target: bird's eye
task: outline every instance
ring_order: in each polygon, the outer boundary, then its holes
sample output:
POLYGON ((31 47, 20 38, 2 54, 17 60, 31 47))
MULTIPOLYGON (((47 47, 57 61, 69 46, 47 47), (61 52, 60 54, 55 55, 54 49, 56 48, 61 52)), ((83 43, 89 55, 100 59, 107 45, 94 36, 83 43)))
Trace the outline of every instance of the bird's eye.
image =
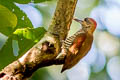
POLYGON ((85 18, 84 20, 87 24, 91 24, 91 23, 88 18, 85 18))
POLYGON ((86 18, 83 20, 87 22, 89 20, 86 18))

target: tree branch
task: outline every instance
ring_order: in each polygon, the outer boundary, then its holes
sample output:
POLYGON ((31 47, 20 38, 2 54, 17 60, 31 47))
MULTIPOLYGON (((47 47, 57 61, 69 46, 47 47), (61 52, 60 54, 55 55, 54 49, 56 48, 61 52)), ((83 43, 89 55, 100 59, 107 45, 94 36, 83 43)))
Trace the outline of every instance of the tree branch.
POLYGON ((57 65, 64 64, 64 58, 62 59, 56 59, 56 56, 60 53, 61 49, 61 41, 65 39, 67 35, 70 28, 70 27, 74 13, 77 0, 58 0, 57 6, 52 20, 47 33, 45 34, 43 38, 19 59, 10 64, 1 71, 0 76, 0 80, 3 79, 7 80, 9 77, 9 80, 14 80, 11 78, 14 78, 16 80, 24 80, 30 77, 33 73, 34 72, 39 68, 52 65, 57 65))

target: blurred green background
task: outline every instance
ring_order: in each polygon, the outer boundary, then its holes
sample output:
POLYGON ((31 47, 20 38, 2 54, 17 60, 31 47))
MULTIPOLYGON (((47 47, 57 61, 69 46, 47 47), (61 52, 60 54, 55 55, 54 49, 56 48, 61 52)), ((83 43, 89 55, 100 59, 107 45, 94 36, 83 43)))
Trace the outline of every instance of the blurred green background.
MULTIPOLYGON (((97 29, 94 34, 94 41, 91 49, 87 55, 74 67, 73 68, 68 70, 61 74, 60 71, 62 67, 60 64, 60 66, 56 65, 48 67, 42 68, 41 68, 35 72, 30 80, 120 80, 120 0, 78 0, 78 1, 74 17, 81 19, 83 19, 86 17, 90 17, 94 18, 97 22, 97 29)), ((36 43, 41 39, 48 28, 51 19, 54 13, 57 1, 58 0, 0 0, 0 69, 12 62, 14 60, 15 60, 22 55, 36 43)), ((68 36, 72 35, 73 34, 82 27, 81 26, 80 24, 74 21, 73 20, 70 31, 68 36)))

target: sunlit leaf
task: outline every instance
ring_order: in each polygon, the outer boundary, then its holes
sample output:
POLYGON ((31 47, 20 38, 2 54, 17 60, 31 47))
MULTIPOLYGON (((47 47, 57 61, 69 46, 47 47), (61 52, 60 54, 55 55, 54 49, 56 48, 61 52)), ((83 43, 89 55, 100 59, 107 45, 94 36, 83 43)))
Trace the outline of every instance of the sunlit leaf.
POLYGON ((23 38, 31 40, 35 42, 39 41, 40 39, 40 37, 41 39, 46 31, 43 27, 39 27, 37 28, 33 29, 35 28, 27 28, 17 29, 13 34, 17 35, 19 38, 23 38))
POLYGON ((17 23, 17 19, 16 15, 9 10, 9 9, 4 6, 0 5, 0 32, 7 35, 11 33, 12 33, 13 29, 16 27, 17 23))
POLYGON ((21 10, 20 11, 20 7, 19 9, 15 4, 16 3, 10 2, 13 0, 0 0, 0 5, 2 5, 9 9, 9 10, 17 16, 17 24, 14 30, 18 28, 20 28, 31 27, 32 29, 33 26, 31 22, 25 13, 21 10), (23 18, 24 16, 24 20, 23 18))

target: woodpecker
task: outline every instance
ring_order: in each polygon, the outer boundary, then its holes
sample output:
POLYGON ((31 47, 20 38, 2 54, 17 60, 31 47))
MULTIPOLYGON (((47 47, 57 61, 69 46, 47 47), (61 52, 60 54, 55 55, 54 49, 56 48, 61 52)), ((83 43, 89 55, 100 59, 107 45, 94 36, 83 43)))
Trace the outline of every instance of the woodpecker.
POLYGON ((95 20, 91 18, 85 18, 84 20, 80 20, 75 18, 73 20, 77 21, 78 22, 82 25, 82 29, 81 29, 78 31, 73 35, 69 37, 63 42, 62 46, 62 50, 60 55, 57 56, 59 57, 63 55, 65 55, 65 62, 62 68, 61 73, 67 69, 69 69, 76 65, 80 60, 81 59, 87 54, 91 47, 93 40, 93 32, 95 31, 97 24, 95 20))

